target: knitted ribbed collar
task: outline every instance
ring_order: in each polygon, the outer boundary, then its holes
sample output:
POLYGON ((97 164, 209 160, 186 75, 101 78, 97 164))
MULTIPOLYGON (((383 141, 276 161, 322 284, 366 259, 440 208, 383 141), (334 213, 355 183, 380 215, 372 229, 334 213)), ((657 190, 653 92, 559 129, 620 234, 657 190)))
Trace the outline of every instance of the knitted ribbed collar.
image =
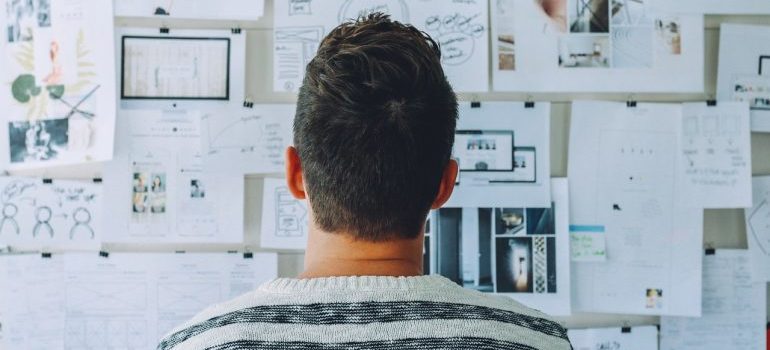
POLYGON ((302 292, 325 291, 338 291, 342 290, 359 291, 407 290, 435 290, 438 288, 457 288, 456 284, 450 280, 444 277, 436 275, 430 276, 397 277, 379 276, 353 276, 314 278, 307 279, 285 278, 275 279, 260 286, 259 290, 270 292, 302 292))

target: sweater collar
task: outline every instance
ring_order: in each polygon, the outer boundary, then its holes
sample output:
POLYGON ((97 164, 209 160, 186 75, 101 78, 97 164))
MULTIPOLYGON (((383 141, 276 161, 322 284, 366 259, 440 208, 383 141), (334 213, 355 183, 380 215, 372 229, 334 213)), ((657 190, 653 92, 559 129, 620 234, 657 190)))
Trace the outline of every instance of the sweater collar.
POLYGON ((325 291, 342 291, 346 290, 355 291, 411 290, 419 290, 458 287, 455 283, 444 277, 436 275, 429 276, 392 277, 386 276, 353 276, 331 277, 302 279, 292 278, 280 278, 267 282, 260 286, 260 290, 268 292, 302 292, 325 291))

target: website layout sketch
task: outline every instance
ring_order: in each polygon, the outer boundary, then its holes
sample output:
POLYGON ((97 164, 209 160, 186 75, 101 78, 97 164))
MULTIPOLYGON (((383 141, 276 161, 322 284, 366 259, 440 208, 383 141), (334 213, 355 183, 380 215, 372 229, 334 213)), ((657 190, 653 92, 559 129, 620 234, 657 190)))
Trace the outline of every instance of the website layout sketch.
POLYGON ((1 205, 0 230, 0 246, 6 245, 30 248, 69 248, 73 247, 95 249, 99 247, 101 242, 101 219, 102 189, 100 184, 85 181, 47 180, 36 178, 10 177, 1 177, 0 182, 2 189, 0 196, 1 205))
POLYGON ((122 37, 121 83, 121 99, 195 99, 228 100, 230 96, 229 87, 230 68, 229 64, 230 46, 230 38, 168 37, 164 36, 150 37, 126 35, 122 37))
POLYGON ((480 70, 485 72, 488 67, 488 1, 449 2, 437 0, 418 1, 396 0, 292 0, 275 2, 273 21, 275 25, 273 55, 274 68, 273 85, 275 91, 296 92, 302 81, 306 64, 315 56, 318 45, 325 34, 340 23, 378 12, 389 14, 395 20, 413 25, 429 34, 439 43, 442 53, 442 64, 449 80, 457 91, 488 91, 488 78, 474 73, 480 70))
POLYGON ((264 181, 262 213, 260 239, 262 248, 289 249, 305 249, 309 226, 309 214, 306 202, 295 199, 289 191, 285 179, 266 178, 264 181))
POLYGON ((129 1, 115 1, 115 16, 134 17, 178 18, 191 19, 247 20, 258 20, 264 13, 264 0, 225 0, 214 2, 207 0, 133 0, 129 1))
POLYGON ((75 164, 110 160, 113 154, 113 141, 116 99, 115 88, 114 39, 109 33, 112 29, 111 3, 97 0, 82 0, 77 5, 58 1, 6 0, 7 15, 0 17, 0 24, 8 34, 0 43, 4 66, 1 76, 5 83, 0 96, 0 105, 4 107, 3 135, 0 139, 0 161, 11 170, 75 164))

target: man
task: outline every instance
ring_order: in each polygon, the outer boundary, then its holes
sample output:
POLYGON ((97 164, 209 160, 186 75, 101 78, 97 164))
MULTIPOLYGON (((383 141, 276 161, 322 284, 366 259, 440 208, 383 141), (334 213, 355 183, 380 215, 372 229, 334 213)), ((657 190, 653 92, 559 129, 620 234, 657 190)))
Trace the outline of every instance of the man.
POLYGON ((338 26, 321 43, 316 56, 309 64, 299 94, 294 130, 294 145, 285 152, 288 188, 296 198, 309 200, 311 220, 304 272, 298 279, 277 279, 244 296, 209 309, 167 336, 158 347, 162 349, 571 349, 564 329, 541 313, 507 299, 464 289, 440 276, 422 276, 423 230, 429 210, 441 207, 451 195, 458 169, 457 163, 450 159, 457 115, 457 100, 441 68, 439 47, 430 37, 410 26, 391 21, 387 15, 375 14, 338 26))

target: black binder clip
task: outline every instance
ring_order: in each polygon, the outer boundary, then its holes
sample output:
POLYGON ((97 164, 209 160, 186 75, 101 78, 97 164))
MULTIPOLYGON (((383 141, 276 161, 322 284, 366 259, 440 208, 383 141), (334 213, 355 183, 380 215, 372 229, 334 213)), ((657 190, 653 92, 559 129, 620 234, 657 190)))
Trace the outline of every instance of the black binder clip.
POLYGON ((253 108, 254 104, 253 102, 246 100, 243 103, 243 107, 248 108, 253 108))
POLYGON ((104 258, 108 258, 109 256, 109 252, 105 251, 100 251, 99 254, 100 257, 104 258))
POLYGON ((244 252, 243 254, 243 258, 246 259, 253 259, 253 253, 251 252, 244 252))
POLYGON ((471 108, 481 108, 481 102, 477 101, 473 101, 472 103, 471 101, 471 108))
POLYGON ((99 177, 97 177, 92 179, 93 182, 99 184, 103 182, 103 179, 99 177))
POLYGON ((241 34, 241 28, 232 28, 231 31, 232 34, 241 34))
POLYGON ((535 108, 535 102, 531 101, 527 101, 524 103, 524 107, 527 109, 530 109, 535 108))
POLYGON ((50 258, 52 257, 52 253, 48 252, 42 252, 41 255, 42 258, 50 258))
POLYGON ((160 33, 163 34, 168 34, 170 31, 171 30, 167 27, 160 27, 159 30, 160 33))
POLYGON ((706 248, 705 251, 705 255, 715 255, 716 250, 713 248, 706 248))
POLYGON ((176 250, 175 253, 178 254, 184 254, 187 252, 184 250, 176 250))
POLYGON ((626 334, 631 333, 632 329, 630 326, 625 326, 621 328, 621 333, 626 334))
POLYGON ((637 102, 635 101, 628 101, 627 100, 626 105, 629 108, 633 108, 637 107, 637 102))
POLYGON ((707 106, 712 107, 718 106, 717 105, 717 101, 715 100, 707 100, 706 102, 707 106))
POLYGON ((42 180, 43 184, 51 184, 53 183, 53 179, 49 178, 43 178, 42 180))

